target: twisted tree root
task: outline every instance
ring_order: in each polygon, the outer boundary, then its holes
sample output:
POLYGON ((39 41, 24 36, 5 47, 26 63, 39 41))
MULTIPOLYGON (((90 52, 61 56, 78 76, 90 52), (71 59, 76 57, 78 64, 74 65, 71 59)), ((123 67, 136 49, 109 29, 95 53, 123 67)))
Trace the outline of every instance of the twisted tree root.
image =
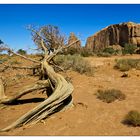
POLYGON ((25 95, 33 91, 43 89, 47 87, 49 87, 49 85, 48 80, 43 80, 45 81, 38 81, 37 83, 30 85, 27 86, 19 92, 14 95, 15 96, 8 97, 5 95, 4 90, 4 86, 3 88, 1 83, 0 86, 1 84, 1 88, 0 89, 3 89, 2 91, 4 91, 2 92, 0 92, 0 104, 9 104, 20 98, 25 95))
POLYGON ((1 77, 0 79, 0 99, 4 99, 7 98, 4 92, 4 88, 3 83, 1 77))
POLYGON ((47 117, 53 113, 59 111, 62 106, 68 106, 71 102, 71 95, 73 91, 73 87, 72 84, 67 82, 60 74, 56 73, 52 67, 47 63, 49 62, 43 61, 42 64, 43 69, 45 73, 46 74, 47 74, 50 81, 54 86, 54 89, 52 95, 40 104, 33 109, 28 112, 24 115, 22 116, 16 121, 7 127, 1 130, 0 130, 1 132, 6 131, 8 131, 14 128, 22 126, 24 124, 31 123, 29 124, 34 124, 43 119, 47 117), (66 105, 66 100, 68 100, 70 98, 70 100, 66 105))

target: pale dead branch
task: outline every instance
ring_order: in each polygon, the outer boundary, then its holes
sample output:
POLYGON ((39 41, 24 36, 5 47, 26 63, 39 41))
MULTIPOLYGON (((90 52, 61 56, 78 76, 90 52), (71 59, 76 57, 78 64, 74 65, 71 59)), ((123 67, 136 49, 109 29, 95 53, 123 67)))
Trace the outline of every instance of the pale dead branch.
MULTIPOLYGON (((1 130, 1 132, 4 131, 8 131, 14 128, 19 127, 26 124, 34 124, 41 120, 46 118, 50 115, 56 112, 61 110, 63 108, 67 108, 71 103, 72 105, 72 93, 74 89, 72 84, 66 81, 64 77, 61 75, 55 72, 50 62, 54 56, 55 57, 61 50, 69 47, 78 41, 80 40, 78 40, 66 46, 63 43, 63 36, 62 36, 58 34, 55 34, 59 32, 55 32, 55 28, 52 28, 54 32, 50 32, 51 27, 47 28, 49 29, 47 32, 47 30, 42 28, 38 31, 32 29, 32 33, 33 32, 35 36, 34 37, 35 42, 38 41, 37 44, 39 45, 38 48, 41 48, 44 53, 44 58, 40 61, 34 60, 17 54, 10 50, 12 53, 25 59, 36 63, 40 63, 41 74, 44 78, 45 80, 45 84, 42 80, 41 84, 37 83, 31 86, 27 87, 23 90, 21 90, 21 92, 15 94, 15 96, 3 98, 6 95, 2 91, 0 103, 10 103, 18 99, 24 95, 31 92, 35 90, 42 89, 48 86, 48 83, 51 88, 53 92, 52 93, 47 99, 37 106, 22 116, 16 121, 7 127, 1 130), (49 53, 49 47, 53 45, 53 43, 57 45, 52 47, 57 47, 55 51, 50 54, 49 53), (46 41, 43 36, 43 35, 46 35, 46 41), (52 43, 52 44, 50 44, 48 43, 52 43)), ((2 88, 2 83, 1 86, 2 88)))

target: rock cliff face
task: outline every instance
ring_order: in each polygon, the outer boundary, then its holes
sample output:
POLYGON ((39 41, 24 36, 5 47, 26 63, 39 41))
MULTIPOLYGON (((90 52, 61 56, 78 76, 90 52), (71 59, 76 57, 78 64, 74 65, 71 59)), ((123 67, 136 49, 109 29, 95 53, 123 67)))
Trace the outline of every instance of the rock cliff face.
MULTIPOLYGON (((75 34, 74 33, 70 33, 69 39, 68 40, 68 44, 70 44, 79 39, 75 36, 75 34)), ((81 48, 81 42, 79 40, 78 42, 71 46, 71 47, 76 48, 81 48)))
POLYGON ((123 47, 126 43, 131 44, 133 44, 137 46, 140 46, 140 24, 138 24, 131 22, 126 22, 128 23, 124 23, 111 25, 103 29, 92 36, 90 37, 88 37, 86 44, 86 48, 92 50, 97 50, 111 46, 118 45, 119 47, 119 45, 123 47))

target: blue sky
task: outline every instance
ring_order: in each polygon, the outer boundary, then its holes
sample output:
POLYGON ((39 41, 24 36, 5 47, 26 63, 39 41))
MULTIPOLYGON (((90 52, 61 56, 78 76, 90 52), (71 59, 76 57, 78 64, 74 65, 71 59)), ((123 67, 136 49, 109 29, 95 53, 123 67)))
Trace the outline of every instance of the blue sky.
POLYGON ((34 43, 32 42, 30 33, 27 29, 26 31, 26 26, 30 24, 37 26, 47 25, 50 24, 58 26, 60 28, 61 32, 68 36, 70 32, 74 32, 77 35, 83 40, 82 42, 83 46, 85 42, 87 37, 92 35, 96 32, 105 27, 111 24, 114 24, 124 22, 132 21, 138 23, 140 23, 140 4, 129 4, 131 5, 125 4, 89 4, 69 4, 65 5, 59 4, 29 4, 25 5, 21 4, 22 5, 16 4, 10 4, 8 5, 0 4, 0 39, 1 39, 12 48, 17 50, 17 49, 21 48, 27 50, 29 46, 30 47, 34 47, 34 43))

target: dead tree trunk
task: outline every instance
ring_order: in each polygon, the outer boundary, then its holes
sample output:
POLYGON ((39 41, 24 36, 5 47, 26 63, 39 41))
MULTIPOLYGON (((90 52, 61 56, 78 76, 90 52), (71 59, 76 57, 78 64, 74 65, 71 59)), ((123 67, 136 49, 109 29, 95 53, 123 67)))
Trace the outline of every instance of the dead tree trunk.
MULTIPOLYGON (((25 95, 29 93, 34 91, 43 89, 47 87, 49 87, 49 85, 48 80, 41 80, 43 81, 39 81, 33 84, 27 86, 22 89, 14 95, 10 97, 6 96, 4 92, 4 90, 2 90, 2 91, 0 95, 1 95, 0 100, 0 104, 9 104, 15 101, 25 95)), ((2 89, 3 89, 3 85, 0 86, 1 88, 2 89)))
MULTIPOLYGON (((44 57, 42 61, 40 62, 36 60, 34 60, 18 54, 14 52, 8 48, 3 48, 3 50, 7 50, 14 54, 32 62, 37 63, 40 65, 41 73, 44 77, 45 83, 42 82, 42 84, 37 83, 31 86, 27 87, 23 90, 12 97, 5 97, 4 91, 3 84, 0 83, 0 103, 7 104, 5 103, 10 103, 16 100, 22 96, 32 91, 45 88, 49 85, 52 89, 53 92, 52 93, 47 99, 37 106, 28 112, 13 123, 7 127, 1 130, 0 129, 1 132, 6 131, 8 131, 14 128, 19 127, 25 124, 34 124, 43 119, 56 112, 61 110, 62 109, 68 107, 71 103, 72 105, 72 97, 71 95, 73 91, 73 85, 65 80, 63 76, 55 72, 53 68, 50 64, 50 61, 65 47, 60 43, 59 43, 58 39, 63 40, 60 36, 60 38, 56 38, 59 36, 57 34, 56 37, 54 41, 57 41, 56 45, 57 44, 59 44, 59 46, 57 50, 55 51, 50 55, 48 55, 49 49, 45 46, 46 40, 44 41, 40 34, 40 32, 36 32, 33 29, 33 32, 35 32, 35 39, 37 38, 38 39, 39 37, 40 45, 41 48, 44 52, 44 57), (47 74, 47 78, 46 76, 47 74)), ((80 40, 77 40, 66 47, 69 47, 78 41, 80 40)), ((47 40, 50 41, 50 38, 47 40)), ((56 33, 58 32, 54 32, 52 33, 56 33)))
POLYGON ((1 77, 0 80, 0 99, 6 99, 6 96, 5 95, 3 83, 1 77))
MULTIPOLYGON (((43 119, 47 117, 51 114, 55 112, 61 108, 61 107, 65 105, 66 102, 65 102, 68 98, 70 99, 70 95, 71 95, 73 91, 73 87, 72 84, 67 82, 60 74, 56 73, 55 72, 53 68, 45 61, 42 62, 43 69, 45 73, 46 74, 47 74, 51 83, 54 87, 54 89, 52 95, 43 102, 36 107, 30 111, 28 112, 20 118, 15 122, 9 126, 1 130, 2 131, 8 131, 14 128, 21 126, 21 125, 29 123, 34 124, 43 119)), ((66 106, 70 104, 71 102, 71 100, 70 100, 69 100, 66 106)))

